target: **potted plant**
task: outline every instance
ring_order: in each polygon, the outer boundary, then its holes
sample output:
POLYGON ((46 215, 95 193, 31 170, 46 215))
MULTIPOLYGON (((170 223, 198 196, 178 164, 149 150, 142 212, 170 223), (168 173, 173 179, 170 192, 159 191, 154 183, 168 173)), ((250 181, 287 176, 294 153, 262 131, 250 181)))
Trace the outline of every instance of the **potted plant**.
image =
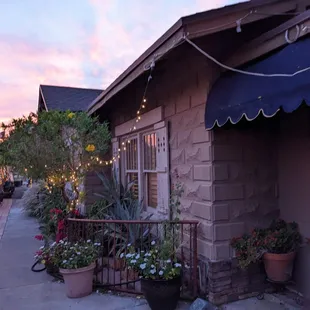
POLYGON ((276 220, 267 229, 254 229, 251 234, 246 234, 241 237, 232 239, 231 246, 235 249, 237 258, 241 268, 246 268, 253 263, 255 263, 263 259, 266 273, 269 280, 276 282, 286 282, 290 280, 292 275, 293 265, 296 253, 301 244, 301 236, 298 229, 298 225, 294 222, 287 223, 283 220, 276 220))
POLYGON ((149 305, 152 310, 172 310, 176 309, 180 297, 181 279, 181 275, 182 265, 172 258, 174 255, 171 245, 165 241, 161 244, 158 244, 154 241, 152 241, 150 249, 146 251, 142 250, 138 250, 131 246, 127 249, 126 253, 122 253, 120 257, 126 260, 129 270, 135 271, 139 276, 141 280, 141 289, 149 305))
POLYGON ((301 236, 299 232, 297 223, 294 222, 288 223, 282 220, 278 220, 271 225, 269 229, 266 230, 265 238, 263 247, 265 251, 263 255, 263 259, 265 267, 266 272, 269 279, 276 282, 284 282, 289 281, 292 275, 294 259, 295 259, 296 253, 301 244, 301 236))
POLYGON ((73 243, 61 239, 58 243, 54 242, 50 246, 46 246, 41 248, 37 258, 42 258, 41 263, 50 263, 59 268, 60 274, 63 276, 66 288, 66 295, 70 298, 77 298, 86 296, 91 294, 92 290, 94 269, 96 265, 95 261, 98 257, 101 244, 99 243, 94 243, 90 240, 73 243))

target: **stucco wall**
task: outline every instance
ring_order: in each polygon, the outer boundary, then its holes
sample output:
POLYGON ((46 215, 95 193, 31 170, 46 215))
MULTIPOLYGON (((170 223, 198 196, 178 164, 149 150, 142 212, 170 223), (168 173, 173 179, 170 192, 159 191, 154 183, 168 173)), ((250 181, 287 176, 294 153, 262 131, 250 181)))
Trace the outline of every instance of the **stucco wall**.
MULTIPOLYGON (((310 115, 307 108, 296 111, 290 115, 283 116, 281 123, 281 133, 279 136, 279 160, 278 164, 279 178, 279 203, 282 218, 288 221, 296 221, 299 225, 301 233, 305 237, 310 237, 310 192, 309 188, 310 180, 310 132, 309 119, 310 115)), ((302 248, 299 252, 297 260, 295 264, 295 279, 299 289, 310 299, 310 246, 302 248)))

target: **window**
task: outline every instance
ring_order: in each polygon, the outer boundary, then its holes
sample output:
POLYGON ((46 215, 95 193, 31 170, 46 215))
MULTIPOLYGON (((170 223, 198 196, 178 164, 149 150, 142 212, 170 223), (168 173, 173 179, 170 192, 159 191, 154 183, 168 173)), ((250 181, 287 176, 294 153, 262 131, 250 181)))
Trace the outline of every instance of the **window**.
POLYGON ((147 206, 155 208, 157 207, 157 184, 156 161, 156 133, 151 133, 149 134, 145 134, 143 137, 143 172, 145 181, 145 195, 146 201, 147 206))
POLYGON ((157 198, 158 194, 157 189, 156 152, 156 132, 147 132, 145 133, 139 133, 136 135, 128 138, 121 142, 126 142, 126 150, 124 163, 124 178, 126 183, 132 183, 132 189, 134 196, 142 200, 145 207, 157 208, 157 198))
POLYGON ((138 151, 137 138, 132 138, 134 139, 128 140, 131 142, 127 144, 127 145, 125 165, 125 169, 126 183, 132 183, 132 189, 134 196, 138 198, 139 196, 139 183, 139 179, 138 174, 139 176, 138 165, 138 151))
POLYGON ((168 128, 166 123, 162 119, 163 112, 161 106, 144 114, 141 122, 137 123, 135 133, 131 132, 132 125, 135 121, 135 119, 129 121, 115 127, 115 138, 112 139, 113 155, 116 156, 119 148, 126 148, 126 152, 121 152, 121 156, 113 164, 113 169, 119 179, 120 176, 122 183, 134 182, 132 188, 134 195, 142 201, 146 210, 153 214, 153 219, 169 219, 169 198, 170 194, 169 171, 169 148, 167 144, 168 140, 168 128))

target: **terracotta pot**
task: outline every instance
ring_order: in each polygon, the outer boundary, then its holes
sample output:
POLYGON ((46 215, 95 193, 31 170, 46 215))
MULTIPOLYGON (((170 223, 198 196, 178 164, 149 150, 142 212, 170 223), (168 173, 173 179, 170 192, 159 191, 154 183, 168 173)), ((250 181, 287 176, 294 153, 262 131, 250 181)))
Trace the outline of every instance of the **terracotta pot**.
POLYGON ((290 253, 284 254, 279 254, 265 253, 263 257, 265 268, 266 274, 267 272, 267 276, 271 281, 280 282, 286 282, 290 280, 292 276, 293 266, 294 260, 296 255, 295 251, 290 253))
POLYGON ((109 264, 110 268, 114 269, 114 270, 118 271, 124 268, 124 260, 119 258, 109 258, 109 264))
POLYGON ((60 268, 60 272, 63 276, 66 288, 66 293, 67 297, 72 298, 78 298, 86 296, 92 294, 93 280, 93 276, 95 267, 95 263, 93 263, 86 267, 75 269, 64 269, 60 268))

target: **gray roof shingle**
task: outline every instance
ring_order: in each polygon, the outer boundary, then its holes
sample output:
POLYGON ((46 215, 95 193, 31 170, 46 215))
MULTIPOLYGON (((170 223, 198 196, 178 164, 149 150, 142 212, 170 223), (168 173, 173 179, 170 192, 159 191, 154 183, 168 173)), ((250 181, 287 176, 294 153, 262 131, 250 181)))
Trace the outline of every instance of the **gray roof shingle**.
POLYGON ((96 89, 79 88, 59 86, 44 85, 40 85, 41 91, 48 110, 54 110, 65 111, 70 110, 74 112, 81 111, 86 111, 88 106, 90 105, 93 100, 101 94, 102 90, 96 89))

